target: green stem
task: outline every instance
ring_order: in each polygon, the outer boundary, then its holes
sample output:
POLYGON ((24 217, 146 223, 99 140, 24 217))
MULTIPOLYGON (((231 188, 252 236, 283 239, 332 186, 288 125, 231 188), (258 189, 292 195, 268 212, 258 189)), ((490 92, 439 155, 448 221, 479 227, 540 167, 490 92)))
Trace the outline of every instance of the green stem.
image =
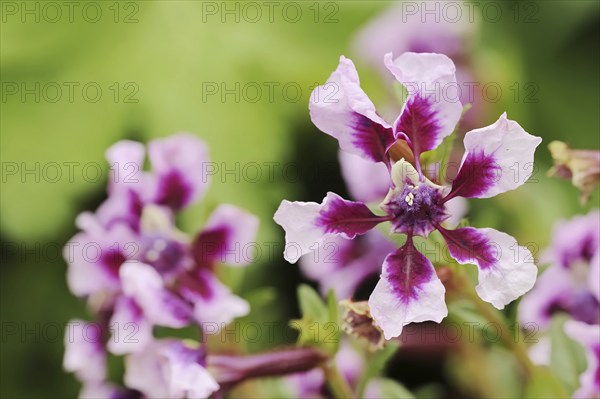
MULTIPOLYGON (((462 287, 464 288, 463 293, 467 295, 473 302, 478 310, 486 319, 500 327, 502 331, 509 331, 510 328, 506 319, 503 314, 489 304, 480 299, 470 281, 463 273, 463 282, 462 287)), ((505 347, 513 352, 516 358, 528 376, 532 376, 535 366, 529 358, 526 347, 522 341, 518 339, 512 339, 510 334, 505 334, 501 334, 501 339, 505 347)))
POLYGON ((321 366, 323 371, 325 375, 326 382, 333 395, 335 399, 352 399, 356 397, 351 388, 345 379, 341 374, 337 368, 333 360, 329 360, 321 366))

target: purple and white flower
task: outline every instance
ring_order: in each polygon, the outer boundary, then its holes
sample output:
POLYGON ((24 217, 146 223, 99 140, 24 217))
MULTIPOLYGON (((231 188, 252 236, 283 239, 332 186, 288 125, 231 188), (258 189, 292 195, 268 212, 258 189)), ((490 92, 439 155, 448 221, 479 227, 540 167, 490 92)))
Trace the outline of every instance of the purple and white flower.
POLYGON ((577 216, 567 221, 562 221, 556 225, 552 242, 549 248, 544 255, 543 260, 551 265, 541 274, 536 285, 522 300, 519 307, 519 317, 521 324, 525 326, 529 323, 534 323, 541 329, 547 328, 553 315, 558 312, 564 312, 570 315, 574 320, 590 324, 600 324, 600 212, 596 210, 582 216, 577 216))
POLYGON ((381 163, 388 168, 390 177, 388 194, 379 207, 385 214, 377 215, 362 202, 348 201, 330 191, 321 204, 283 201, 273 218, 286 232, 285 259, 294 264, 301 256, 315 250, 334 235, 349 239, 363 235, 382 222, 391 222, 391 232, 407 235, 405 245, 385 257, 381 278, 369 300, 371 314, 384 332, 386 340, 399 335, 407 323, 429 320, 440 321, 448 314, 444 299, 445 290, 430 260, 418 251, 413 240, 414 236, 427 237, 433 230, 438 230, 447 243, 450 255, 460 264, 474 263, 479 269, 479 283, 476 289, 480 297, 500 309, 529 290, 534 284, 537 272, 530 251, 519 245, 513 237, 493 229, 468 227, 451 230, 442 225, 450 216, 446 202, 458 197, 473 198, 487 198, 520 187, 530 176, 525 165, 532 163, 535 150, 542 140, 529 134, 516 122, 508 119, 504 113, 493 125, 467 132, 464 139, 465 152, 458 172, 450 187, 438 185, 428 179, 421 170, 419 154, 435 149, 445 137, 451 134, 460 118, 462 107, 459 101, 445 97, 439 90, 446 84, 456 82, 454 64, 445 55, 406 53, 395 59, 387 53, 385 63, 389 70, 409 91, 409 96, 400 114, 393 123, 388 123, 378 115, 373 104, 360 87, 358 75, 351 61, 342 56, 338 67, 324 86, 317 87, 311 96, 310 111, 313 122, 320 129, 338 140, 341 148, 374 163, 381 163), (414 155, 414 165, 402 159, 392 159, 389 151, 399 141, 404 141, 414 155), (515 180, 513 169, 517 164, 525 170, 521 180, 515 180), (337 88, 332 95, 331 87, 337 88))

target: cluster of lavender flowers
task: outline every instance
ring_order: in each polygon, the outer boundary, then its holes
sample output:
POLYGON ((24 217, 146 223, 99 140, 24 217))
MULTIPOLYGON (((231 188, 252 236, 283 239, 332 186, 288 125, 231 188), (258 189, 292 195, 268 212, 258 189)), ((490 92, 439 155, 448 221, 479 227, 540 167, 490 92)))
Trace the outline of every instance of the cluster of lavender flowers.
POLYGON ((208 322, 219 325, 249 313, 249 305, 245 300, 233 294, 216 276, 216 269, 220 263, 244 267, 243 259, 235 256, 235 245, 242 245, 253 241, 258 229, 258 218, 232 205, 220 205, 212 213, 202 231, 191 237, 176 229, 175 220, 176 213, 201 199, 207 188, 206 178, 200 174, 202 163, 208 161, 207 145, 193 135, 183 133, 150 142, 147 150, 152 170, 143 171, 146 150, 142 144, 130 141, 121 141, 109 148, 106 155, 114 173, 108 187, 108 197, 94 213, 85 212, 78 216, 76 223, 81 230, 66 247, 64 255, 68 263, 68 284, 73 294, 85 298, 96 319, 94 323, 72 320, 65 338, 66 350, 64 361, 65 369, 74 373, 83 384, 82 397, 107 397, 142 394, 149 397, 207 397, 220 387, 205 368, 206 352, 197 342, 174 339, 158 339, 153 336, 153 326, 176 328, 208 322), (124 382, 127 389, 116 387, 107 381, 107 352, 126 356, 124 382))
MULTIPOLYGON (((597 209, 584 216, 576 216, 570 220, 561 222, 556 225, 551 245, 542 258, 542 262, 549 264, 548 268, 544 271, 535 287, 523 299, 519 307, 519 318, 522 324, 533 323, 544 332, 548 329, 553 315, 564 312, 571 317, 564 326, 566 334, 586 348, 588 367, 580 377, 580 386, 573 396, 577 398, 591 398, 600 396, 600 213, 597 209)), ((550 364, 551 342, 548 337, 543 337, 540 342, 531 348, 531 357, 537 364, 550 364)))

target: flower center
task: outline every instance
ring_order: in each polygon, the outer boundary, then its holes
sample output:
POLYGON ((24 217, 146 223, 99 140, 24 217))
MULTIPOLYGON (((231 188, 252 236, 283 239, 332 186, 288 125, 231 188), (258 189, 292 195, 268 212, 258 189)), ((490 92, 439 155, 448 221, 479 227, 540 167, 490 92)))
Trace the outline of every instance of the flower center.
POLYGON ((160 272, 166 272, 174 269, 178 266, 184 255, 185 251, 184 247, 181 243, 158 236, 160 237, 149 237, 144 247, 143 257, 145 261, 155 267, 160 272))
POLYGON ((443 196, 441 190, 426 184, 415 186, 406 184, 402 190, 397 189, 396 194, 388 197, 387 201, 382 204, 382 208, 389 214, 396 216, 392 221, 393 231, 399 233, 410 234, 414 234, 426 237, 429 233, 435 229, 435 224, 438 224, 449 217, 442 201, 443 196))

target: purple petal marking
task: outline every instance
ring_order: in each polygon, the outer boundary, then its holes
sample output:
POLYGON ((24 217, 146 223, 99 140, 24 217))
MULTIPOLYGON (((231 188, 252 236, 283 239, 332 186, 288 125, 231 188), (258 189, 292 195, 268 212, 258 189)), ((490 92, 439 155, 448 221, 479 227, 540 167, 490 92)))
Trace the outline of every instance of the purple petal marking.
POLYGON ((190 201, 192 192, 191 188, 178 171, 173 170, 168 173, 160 177, 158 185, 157 194, 155 201, 158 204, 168 206, 175 210, 180 209, 190 201))
POLYGON ((196 294, 205 300, 209 300, 213 298, 215 293, 211 284, 211 275, 206 270, 200 269, 193 272, 188 272, 180 276, 179 285, 185 296, 186 294, 192 295, 196 294))
POLYGON ((491 244, 487 237, 474 228, 468 227, 452 230, 448 230, 438 227, 438 229, 445 239, 451 256, 459 261, 468 263, 475 260, 481 269, 486 269, 491 267, 498 261, 495 246, 491 244))
POLYGON ((436 115, 436 110, 433 108, 432 99, 418 93, 409 98, 401 115, 397 121, 394 128, 396 138, 403 138, 403 133, 410 140, 409 143, 415 155, 416 160, 420 153, 434 149, 439 141, 439 136, 441 128, 436 115))
POLYGON ((600 305, 598 301, 590 291, 583 290, 572 292, 566 292, 565 295, 556 298, 551 302, 547 304, 544 310, 545 316, 549 318, 558 312, 564 312, 568 314, 576 320, 584 322, 588 324, 598 324, 600 321, 600 305))
POLYGON ((494 157, 485 155, 483 152, 474 152, 467 155, 457 175, 453 181, 452 188, 449 194, 446 196, 445 201, 458 196, 469 198, 477 197, 488 191, 497 182, 502 169, 495 161, 494 157))
POLYGON ((337 233, 351 239, 358 235, 363 234, 370 230, 378 224, 389 219, 388 217, 375 216, 364 203, 345 200, 333 193, 319 213, 315 224, 324 229, 325 233, 337 233))
POLYGON ((127 259, 126 257, 120 249, 111 248, 102 252, 100 259, 100 264, 103 265, 111 276, 118 277, 119 275, 119 269, 121 266, 127 259))
POLYGON ((230 232, 227 228, 222 227, 203 231, 196 237, 192 244, 192 252, 197 268, 213 270, 216 262, 222 259, 227 248, 227 243, 229 242, 230 232))
POLYGON ((406 244, 394 252, 388 255, 384 261, 384 267, 387 271, 387 275, 393 291, 404 303, 408 303, 412 299, 418 299, 421 288, 424 284, 432 280, 433 268, 430 261, 414 247, 411 237, 406 244))
POLYGON ((361 114, 355 112, 352 114, 351 129, 353 129, 352 139, 352 143, 363 152, 364 155, 375 162, 382 162, 387 163, 387 150, 396 142, 392 130, 381 125, 361 114))

